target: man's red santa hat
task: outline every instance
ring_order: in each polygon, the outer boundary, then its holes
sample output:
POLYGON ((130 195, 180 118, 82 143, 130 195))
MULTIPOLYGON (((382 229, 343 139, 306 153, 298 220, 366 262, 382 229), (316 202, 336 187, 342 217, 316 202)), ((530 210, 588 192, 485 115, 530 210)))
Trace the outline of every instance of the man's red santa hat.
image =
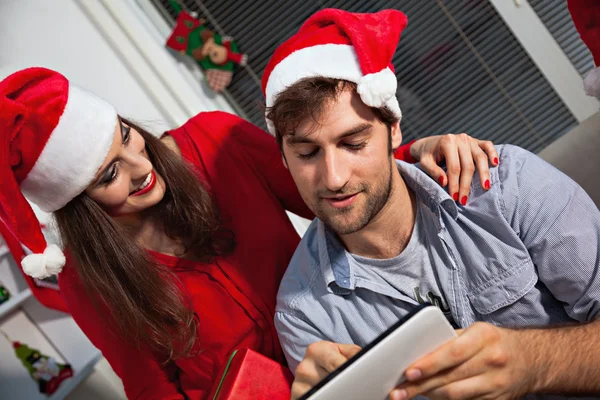
MULTIPOLYGON (((353 13, 336 9, 324 9, 311 16, 301 27, 297 33, 278 47, 267 65, 263 75, 262 86, 267 108, 273 106, 278 94, 301 79, 312 77, 322 77, 342 79, 356 83, 358 92, 362 100, 366 105, 377 108, 386 107, 400 119, 402 114, 396 96, 397 82, 392 63, 392 59, 399 41, 401 33, 407 24, 407 18, 402 12, 395 10, 385 10, 375 13, 353 13)), ((272 124, 267 120, 268 129, 274 134, 272 124)))
POLYGON ((47 245, 38 221, 26 198, 45 212, 52 212, 61 208, 86 189, 105 160, 113 141, 117 120, 117 112, 109 103, 72 84, 62 74, 43 68, 29 68, 12 74, 0 82, 0 218, 13 235, 17 238, 28 255, 20 261, 25 273, 36 278, 43 278, 60 272, 66 260, 60 248, 54 244, 47 245))
POLYGON ((600 0, 568 0, 568 8, 576 28, 580 35, 582 40, 588 47, 594 59, 595 67, 586 76, 584 80, 584 87, 587 95, 594 96, 600 100, 600 0))

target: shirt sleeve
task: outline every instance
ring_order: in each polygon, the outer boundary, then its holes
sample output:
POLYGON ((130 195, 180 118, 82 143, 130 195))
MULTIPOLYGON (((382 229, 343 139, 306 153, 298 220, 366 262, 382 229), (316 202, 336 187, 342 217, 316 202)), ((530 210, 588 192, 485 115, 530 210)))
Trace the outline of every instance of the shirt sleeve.
POLYGON ((417 140, 411 140, 411 141, 401 146, 395 150, 394 155, 395 159, 396 159, 412 164, 419 162, 411 155, 410 151, 411 145, 417 140))
POLYGON ((499 175, 502 194, 500 200, 506 218, 527 248, 537 270, 540 281, 545 284, 557 300, 561 302, 569 316, 581 322, 590 321, 600 316, 600 211, 584 190, 570 178, 540 158, 524 150, 514 146, 502 146, 500 153, 499 175))
POLYGON ((295 313, 276 311, 274 320, 279 339, 290 370, 295 376, 295 370, 304 357, 307 347, 314 342, 325 340, 322 336, 318 329, 305 319, 295 313))
POLYGON ((60 275, 60 289, 69 310, 74 320, 94 345, 100 350, 115 372, 122 380, 128 399, 171 400, 183 400, 184 396, 178 391, 177 376, 177 367, 172 363, 164 366, 150 354, 137 349, 134 345, 126 343, 113 333, 115 329, 107 326, 110 320, 109 316, 101 317, 84 290, 72 268, 68 267, 60 275))

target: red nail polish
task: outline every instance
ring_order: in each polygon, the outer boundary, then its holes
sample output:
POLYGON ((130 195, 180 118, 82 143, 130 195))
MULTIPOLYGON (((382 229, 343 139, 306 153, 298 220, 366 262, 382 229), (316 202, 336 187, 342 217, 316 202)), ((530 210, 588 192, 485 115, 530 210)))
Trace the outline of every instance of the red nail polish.
POLYGON ((458 193, 454 193, 453 197, 454 201, 458 201, 459 194, 458 193))
POLYGON ((442 176, 441 175, 438 179, 439 184, 443 186, 444 181, 444 177, 442 176))
POLYGON ((497 157, 495 158, 494 159, 494 164, 498 165, 499 163, 499 161, 497 157))
POLYGON ((468 197, 467 196, 463 196, 461 200, 461 203, 463 206, 466 205, 468 197))
POLYGON ((490 185, 490 181, 488 180, 486 180, 484 184, 485 189, 488 189, 489 190, 491 186, 490 185))

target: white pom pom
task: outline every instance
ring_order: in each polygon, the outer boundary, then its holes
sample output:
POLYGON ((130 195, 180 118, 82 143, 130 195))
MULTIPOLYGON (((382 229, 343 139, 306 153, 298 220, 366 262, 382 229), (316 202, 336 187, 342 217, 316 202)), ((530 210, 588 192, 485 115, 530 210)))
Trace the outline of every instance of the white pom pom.
POLYGON ((585 93, 589 96, 593 96, 600 100, 600 66, 591 70, 586 76, 584 80, 584 85, 585 93))
POLYGON ((66 262, 66 259, 61 249, 55 244, 51 244, 45 249, 44 254, 46 258, 46 268, 49 274, 53 275, 57 274, 61 272, 66 262))
POLYGON ((36 278, 42 279, 48 277, 49 275, 47 272, 45 264, 45 256, 42 254, 32 254, 25 257, 21 262, 21 264, 26 275, 36 278))
POLYGON ((43 254, 31 254, 25 257, 21 262, 25 274, 35 278, 42 279, 60 273, 66 261, 65 257, 60 248, 53 244, 46 248, 43 254))
POLYGON ((389 99, 395 96, 397 87, 397 79, 393 72, 388 68, 387 68, 376 73, 369 74, 362 77, 358 83, 357 90, 363 102, 368 106, 377 108, 385 106, 389 99))

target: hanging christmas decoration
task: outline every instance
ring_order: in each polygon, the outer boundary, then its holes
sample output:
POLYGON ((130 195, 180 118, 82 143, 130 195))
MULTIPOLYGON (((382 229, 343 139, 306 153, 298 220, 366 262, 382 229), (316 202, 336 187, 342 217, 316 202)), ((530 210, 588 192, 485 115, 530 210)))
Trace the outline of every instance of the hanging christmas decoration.
POLYGON ((176 23, 166 43, 168 47, 194 58, 204 71, 208 85, 216 92, 222 91, 231 81, 235 65, 245 66, 247 61, 247 56, 241 53, 235 41, 230 37, 221 35, 207 28, 204 20, 198 19, 193 15, 183 10, 176 0, 168 0, 178 14, 176 23))
POLYGON ((0 282, 0 304, 1 304, 9 300, 10 298, 10 294, 8 290, 3 285, 1 281, 0 282))
POLYGON ((32 378, 36 381, 40 392, 48 395, 53 394, 64 380, 73 376, 73 371, 70 365, 58 363, 54 358, 44 355, 40 351, 17 341, 12 341, 6 333, 0 330, 0 332, 12 345, 16 356, 27 370, 32 378))

